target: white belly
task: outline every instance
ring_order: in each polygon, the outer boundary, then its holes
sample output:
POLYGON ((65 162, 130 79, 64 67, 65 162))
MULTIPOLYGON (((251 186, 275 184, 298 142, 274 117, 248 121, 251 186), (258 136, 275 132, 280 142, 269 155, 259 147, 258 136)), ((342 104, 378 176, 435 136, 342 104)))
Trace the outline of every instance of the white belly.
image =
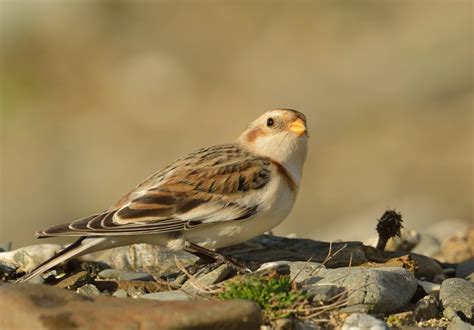
POLYGON ((261 210, 254 216, 250 218, 241 220, 226 221, 219 223, 206 225, 202 227, 183 232, 184 238, 192 242, 211 249, 220 248, 238 244, 244 242, 272 229, 283 221, 290 212, 296 199, 297 191, 291 191, 284 180, 276 179, 262 195, 262 201, 265 201, 261 210))

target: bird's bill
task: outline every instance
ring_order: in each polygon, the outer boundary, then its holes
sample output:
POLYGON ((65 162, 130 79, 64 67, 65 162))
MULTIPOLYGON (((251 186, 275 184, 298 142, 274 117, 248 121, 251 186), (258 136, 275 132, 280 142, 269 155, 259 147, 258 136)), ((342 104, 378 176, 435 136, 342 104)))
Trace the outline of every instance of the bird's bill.
POLYGON ((288 130, 298 135, 299 136, 305 135, 307 131, 306 126, 303 120, 299 118, 296 119, 296 120, 291 123, 288 130))

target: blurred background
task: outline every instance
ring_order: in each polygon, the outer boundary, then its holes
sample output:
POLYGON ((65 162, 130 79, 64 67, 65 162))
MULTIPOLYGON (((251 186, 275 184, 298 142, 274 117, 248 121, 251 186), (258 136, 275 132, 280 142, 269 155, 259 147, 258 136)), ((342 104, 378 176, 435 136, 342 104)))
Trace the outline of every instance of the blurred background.
POLYGON ((310 132, 310 148, 299 197, 291 216, 274 231, 279 234, 326 240, 363 240, 374 235, 374 224, 388 206, 402 212, 406 227, 428 232, 444 222, 445 231, 473 221, 473 2, 469 0, 437 1, 168 1, 28 1, 0 0, 1 38, 1 187, 0 242, 13 241, 14 247, 37 243, 33 235, 36 229, 82 217, 107 208, 146 176, 178 157, 200 147, 233 141, 254 118, 275 106, 298 109, 307 115, 310 132))

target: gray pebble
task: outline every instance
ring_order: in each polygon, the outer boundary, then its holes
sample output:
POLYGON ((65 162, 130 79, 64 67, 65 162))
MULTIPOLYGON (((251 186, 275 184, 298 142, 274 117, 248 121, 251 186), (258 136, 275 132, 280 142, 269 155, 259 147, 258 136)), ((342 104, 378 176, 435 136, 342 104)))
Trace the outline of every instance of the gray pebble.
POLYGON ((304 284, 305 286, 318 285, 333 285, 345 288, 348 292, 348 306, 364 304, 370 307, 373 312, 387 313, 391 313, 406 305, 410 300, 414 294, 417 288, 417 281, 413 274, 403 268, 397 267, 366 268, 356 267, 343 267, 343 268, 320 270, 317 275, 307 280, 304 284))
POLYGON ((125 290, 121 289, 118 290, 113 293, 114 298, 115 297, 120 298, 127 298, 128 296, 127 292, 125 290))
POLYGON ((312 262, 301 262, 297 261, 295 262, 289 262, 290 268, 290 277, 295 283, 299 284, 316 275, 321 269, 325 269, 325 266, 320 263, 312 262))
POLYGON ((182 291, 178 290, 174 290, 172 291, 156 292, 142 295, 141 298, 146 299, 164 301, 174 301, 179 300, 183 301, 186 300, 190 300, 190 296, 188 295, 182 291))
POLYGON ((147 273, 143 272, 139 272, 125 271, 114 269, 106 269, 99 272, 98 276, 104 279, 111 279, 131 281, 150 281, 154 280, 153 276, 147 273))
POLYGON ((370 315, 366 314, 358 313, 350 315, 345 321, 342 330, 360 330, 364 329, 371 330, 384 330, 388 329, 386 323, 370 315))
POLYGON ((55 255, 60 249, 61 251, 61 246, 56 244, 39 244, 25 247, 11 251, 5 252, 0 252, 0 263, 9 267, 16 268, 18 272, 28 272, 35 268, 36 266, 55 255))
POLYGON ((94 284, 85 284, 77 289, 76 292, 81 295, 91 297, 100 295, 101 293, 94 284))
POLYGON ((331 299, 339 293, 343 291, 343 289, 337 286, 333 285, 315 285, 310 287, 305 290, 306 292, 313 301, 316 302, 328 303, 331 299))
POLYGON ((438 300, 434 296, 428 295, 417 301, 414 312, 414 318, 418 321, 429 320, 438 317, 439 312, 438 305, 438 300))
POLYGON ((194 285, 205 287, 218 283, 225 279, 233 270, 228 264, 223 264, 217 268, 206 274, 199 275, 196 279, 194 284, 189 280, 182 285, 183 291, 191 293, 197 290, 194 285))
POLYGON ((451 318, 454 316, 449 311, 448 307, 453 309, 456 313, 463 313, 468 319, 472 319, 473 315, 474 299, 474 283, 467 281, 463 279, 456 278, 452 278, 446 280, 442 282, 440 290, 440 299, 444 308, 445 308, 444 314, 446 318, 451 318))

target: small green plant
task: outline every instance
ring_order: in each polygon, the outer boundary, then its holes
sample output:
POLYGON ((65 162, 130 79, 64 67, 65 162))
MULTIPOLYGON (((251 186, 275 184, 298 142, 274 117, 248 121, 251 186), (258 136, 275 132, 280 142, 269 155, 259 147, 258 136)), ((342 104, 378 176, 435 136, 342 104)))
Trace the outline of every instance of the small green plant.
POLYGON ((298 303, 305 303, 306 299, 306 295, 300 290, 293 287, 289 276, 282 276, 277 275, 267 277, 247 276, 235 281, 229 281, 224 284, 223 291, 219 294, 219 298, 227 300, 230 299, 241 299, 253 301, 260 305, 263 310, 265 315, 269 318, 279 318, 291 316, 296 312, 296 307, 298 303))

